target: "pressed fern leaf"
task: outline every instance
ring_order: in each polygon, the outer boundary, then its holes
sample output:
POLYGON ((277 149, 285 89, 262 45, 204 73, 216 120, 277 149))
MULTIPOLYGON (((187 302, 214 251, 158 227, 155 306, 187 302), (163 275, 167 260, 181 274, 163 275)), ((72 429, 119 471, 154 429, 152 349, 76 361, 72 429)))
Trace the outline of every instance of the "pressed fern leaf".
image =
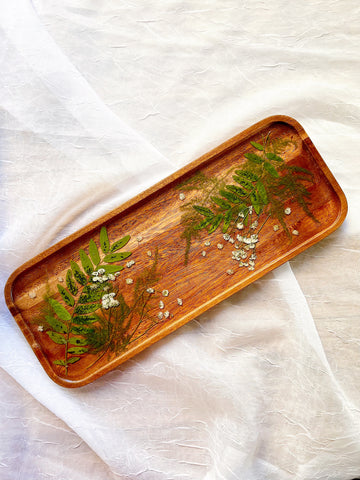
POLYGON ((108 294, 113 291, 110 278, 103 276, 100 283, 93 283, 99 274, 98 270, 102 268, 106 276, 120 271, 125 267, 114 264, 122 261, 130 256, 132 252, 119 252, 130 240, 129 234, 111 245, 106 227, 102 227, 99 238, 101 254, 93 238, 89 242, 89 254, 83 249, 78 250, 81 266, 73 260, 70 261, 70 267, 66 274, 66 289, 62 284, 57 284, 57 289, 66 309, 60 302, 49 296, 45 298, 49 308, 41 321, 42 327, 53 342, 65 346, 64 359, 57 359, 54 364, 65 367, 66 375, 68 370, 68 365, 75 363, 80 360, 82 355, 89 351, 89 347, 87 337, 101 325, 102 316, 97 313, 102 310, 102 298, 107 290, 108 294), (96 329, 93 324, 97 325, 96 329))
POLYGON ((209 234, 214 233, 222 224, 222 233, 234 228, 240 214, 243 218, 242 222, 246 225, 249 220, 249 212, 253 210, 257 216, 266 214, 266 220, 271 217, 275 218, 279 221, 287 235, 291 238, 285 219, 284 213, 285 203, 289 201, 298 204, 309 217, 316 221, 309 207, 311 194, 307 187, 314 181, 312 173, 301 167, 294 165, 290 166, 285 163, 281 155, 290 145, 296 146, 296 142, 285 138, 271 139, 269 131, 262 143, 250 142, 255 151, 246 152, 244 156, 246 160, 243 164, 233 170, 232 179, 234 183, 228 183, 223 179, 210 178, 203 174, 195 175, 179 188, 187 186, 193 190, 201 192, 201 196, 190 203, 192 210, 204 217, 202 219, 188 211, 182 216, 182 222, 184 229, 182 237, 186 239, 185 264, 187 263, 191 242, 202 230, 207 230, 209 234))

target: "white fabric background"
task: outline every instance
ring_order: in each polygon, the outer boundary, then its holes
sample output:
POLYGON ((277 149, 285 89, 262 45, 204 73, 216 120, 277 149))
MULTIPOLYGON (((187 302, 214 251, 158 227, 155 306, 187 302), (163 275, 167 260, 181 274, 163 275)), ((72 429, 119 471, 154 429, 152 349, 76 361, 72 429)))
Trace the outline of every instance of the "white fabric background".
POLYGON ((331 236, 89 386, 70 391, 57 386, 44 373, 2 301, 1 311, 0 478, 35 480, 119 479, 128 480, 288 480, 344 480, 360 476, 360 324, 359 320, 360 255, 359 80, 360 10, 358 0, 329 1, 181 0, 125 1, 103 0, 0 0, 0 47, 1 69, 0 109, 1 207, 1 285, 15 268, 39 252, 255 122, 275 113, 294 116, 304 127, 343 188, 350 204, 345 224, 331 236))

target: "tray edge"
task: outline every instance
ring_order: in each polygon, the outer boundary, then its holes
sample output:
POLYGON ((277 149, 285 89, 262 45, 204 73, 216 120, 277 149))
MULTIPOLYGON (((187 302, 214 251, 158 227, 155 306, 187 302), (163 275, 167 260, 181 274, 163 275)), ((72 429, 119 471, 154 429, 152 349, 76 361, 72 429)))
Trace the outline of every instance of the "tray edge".
POLYGON ((252 125, 196 159, 137 195, 131 199, 61 240, 18 267, 9 277, 5 285, 4 292, 5 300, 9 310, 48 376, 58 385, 69 388, 77 388, 86 385, 107 373, 150 346, 195 318, 202 313, 265 275, 327 236, 340 227, 346 217, 348 206, 345 194, 301 124, 293 118, 285 115, 272 115, 252 125), (54 371, 32 333, 23 319, 12 299, 12 287, 17 277, 25 271, 82 236, 102 225, 114 217, 143 201, 155 193, 174 183, 181 177, 203 165, 247 138, 254 135, 268 125, 279 122, 285 123, 293 127, 309 150, 335 192, 340 203, 338 216, 331 225, 288 252, 286 254, 255 273, 247 280, 241 282, 241 287, 237 284, 218 295, 180 319, 172 323, 130 352, 126 353, 119 359, 115 359, 87 377, 76 380, 68 380, 57 375, 54 371))

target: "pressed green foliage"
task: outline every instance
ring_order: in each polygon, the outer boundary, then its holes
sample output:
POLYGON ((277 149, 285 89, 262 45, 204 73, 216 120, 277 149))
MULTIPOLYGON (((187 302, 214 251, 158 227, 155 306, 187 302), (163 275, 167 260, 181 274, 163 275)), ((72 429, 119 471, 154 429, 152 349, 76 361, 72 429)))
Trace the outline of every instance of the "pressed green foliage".
POLYGON ((53 310, 59 318, 59 319, 64 321, 67 322, 71 319, 71 315, 70 314, 59 302, 54 299, 50 298, 48 298, 48 302, 52 308, 53 310))
POLYGON ((266 214, 265 223, 270 216, 278 220, 289 237, 292 237, 285 223, 284 204, 290 199, 300 205, 306 214, 311 218, 316 221, 309 209, 309 201, 310 193, 306 185, 313 180, 311 172, 295 165, 287 165, 281 156, 281 152, 291 144, 296 148, 296 143, 289 139, 270 139, 270 131, 264 139, 264 143, 250 142, 252 146, 256 151, 248 152, 244 155, 246 161, 236 169, 229 170, 227 176, 231 173, 234 183, 227 183, 221 179, 202 176, 202 181, 187 179, 187 186, 202 194, 183 207, 186 212, 181 219, 184 229, 182 237, 186 239, 185 264, 187 263, 191 240, 197 236, 201 230, 205 229, 211 234, 221 225, 223 234, 236 227, 237 214, 242 214, 242 222, 246 227, 251 221, 250 206, 256 215, 266 214), (191 211, 196 212, 193 216, 191 211))
MULTIPOLYGON (((83 248, 79 250, 81 268, 74 260, 70 261, 70 267, 66 274, 66 288, 60 284, 56 285, 62 301, 69 309, 65 308, 60 302, 50 297, 46 297, 48 311, 44 315, 42 322, 45 332, 54 343, 64 346, 64 358, 55 360, 54 364, 64 367, 67 375, 69 365, 78 361, 82 358, 74 355, 81 355, 89 352, 88 338, 94 333, 97 328, 102 328, 107 321, 100 301, 105 293, 114 291, 111 282, 115 281, 116 277, 108 278, 102 277, 101 282, 95 283, 93 274, 94 268, 98 269, 103 268, 105 273, 110 275, 121 271, 124 267, 119 265, 115 265, 116 262, 121 261, 130 256, 132 252, 117 252, 129 242, 131 236, 127 235, 111 245, 110 244, 106 228, 104 226, 100 232, 100 239, 101 253, 93 239, 89 240, 89 255, 83 248), (100 313, 96 313, 99 309, 100 313)), ((124 316, 129 316, 129 308, 120 294, 119 305, 114 309, 124 316)), ((127 345, 126 335, 123 335, 123 344, 127 345)), ((129 323, 122 326, 125 330, 130 327, 129 323)), ((105 335, 110 335, 109 330, 105 335)))
POLYGON ((212 220, 210 224, 209 233, 213 233, 218 227, 223 219, 223 215, 219 215, 215 216, 213 220, 212 220))
POLYGON ((254 189, 254 185, 249 181, 241 176, 235 175, 234 174, 233 178, 235 181, 241 185, 241 187, 247 191, 247 194, 253 190, 254 189))
POLYGON ((213 217, 213 212, 208 208, 202 206, 196 205, 194 205, 193 208, 202 215, 206 216, 207 217, 213 217))
POLYGON ((95 266, 99 264, 100 262, 100 257, 98 249, 96 244, 92 238, 89 243, 89 251, 90 257, 92 261, 95 266))
POLYGON ((251 182, 256 182, 259 178, 259 176, 253 172, 248 170, 235 170, 236 175, 239 176, 239 177, 251 182))
POLYGON ((147 292, 147 288, 154 285, 158 280, 156 269, 158 254, 155 250, 154 261, 151 267, 144 270, 134 283, 133 300, 127 303, 121 294, 118 294, 116 298, 119 303, 117 307, 110 310, 108 315, 99 317, 99 322, 95 323, 85 336, 90 353, 97 354, 97 362, 106 354, 117 354, 127 348, 129 344, 135 341, 156 324, 153 319, 146 331, 140 331, 140 327, 143 321, 147 317, 150 307, 150 303, 154 296, 147 292))
POLYGON ((96 316, 92 315, 75 315, 72 320, 73 323, 77 325, 84 325, 91 324, 98 321, 100 319, 96 316))
POLYGON ((279 174, 275 167, 270 163, 269 162, 265 162, 264 165, 264 167, 271 176, 275 178, 279 177, 279 174))
POLYGON ((103 252, 104 253, 105 253, 109 252, 110 246, 110 244, 106 227, 102 227, 100 233, 100 245, 103 252))
POLYGON ((73 346, 75 347, 70 347, 68 350, 68 354, 74 355, 78 355, 82 354, 87 353, 89 349, 86 347, 81 347, 73 346))
POLYGON ((72 358, 68 358, 67 363, 68 364, 73 364, 80 360, 80 357, 70 357, 72 358))
POLYGON ((130 235, 126 235, 126 236, 112 244, 111 249, 110 247, 110 252, 115 252, 121 248, 122 248, 128 243, 130 239, 130 235))
POLYGON ((118 253, 112 253, 105 256, 104 261, 109 263, 113 263, 121 261, 127 258, 131 255, 131 252, 122 252, 118 253))
POLYGON ((279 162, 283 162, 283 159, 279 156, 272 152, 268 152, 267 154, 266 152, 266 156, 269 160, 273 160, 279 162))
POLYGON ((223 189, 222 188, 219 192, 221 196, 222 196, 227 200, 234 204, 240 203, 242 201, 240 197, 233 193, 223 189))
POLYGON ((256 214, 259 215, 261 212, 263 208, 263 203, 257 191, 253 191, 250 197, 254 209, 256 214))
POLYGON ((62 285, 58 284, 57 283, 57 288, 62 298, 67 305, 72 307, 73 306, 75 302, 73 297, 62 285))
POLYGON ((123 266, 115 265, 99 265, 99 268, 103 268, 107 274, 111 273, 115 273, 119 272, 125 268, 123 266))
POLYGON ((250 142, 252 146, 258 150, 262 151, 264 150, 264 146, 256 142, 252 141, 253 142, 250 142))
POLYGON ((53 331, 59 333, 66 333, 68 332, 68 328, 66 324, 60 321, 52 315, 48 314, 49 315, 45 315, 45 318, 46 322, 53 331))
POLYGON ((81 346, 86 345, 86 339, 78 337, 72 337, 69 339, 69 343, 72 345, 76 345, 81 346))
POLYGON ((65 345, 66 343, 66 338, 60 334, 56 332, 51 331, 47 331, 46 333, 51 339, 54 343, 59 344, 65 345))
POLYGON ((56 365, 66 366, 70 364, 73 364, 79 361, 81 357, 71 357, 66 360, 55 360, 53 363, 56 365))
POLYGON ((85 275, 81 270, 77 263, 73 261, 70 262, 70 263, 73 274, 76 281, 81 285, 86 285, 87 281, 87 279, 85 275))
POLYGON ((94 290, 88 289, 81 294, 78 300, 79 305, 80 304, 84 304, 97 301, 101 299, 105 292, 101 289, 94 290))
POLYGON ((66 278, 66 284, 69 291, 72 295, 76 295, 78 291, 78 289, 73 277, 72 271, 70 269, 67 271, 66 278))
POLYGON ((223 233, 226 233, 230 226, 233 216, 233 212, 230 208, 226 214, 225 214, 223 223, 223 227, 222 229, 223 233))
POLYGON ((260 199, 263 205, 266 205, 268 202, 268 200, 265 186, 261 180, 258 180, 256 184, 257 192, 260 199))
POLYGON ((55 365, 66 366, 67 364, 68 363, 64 360, 56 360, 53 362, 55 365))
POLYGON ((242 188, 235 185, 226 185, 226 189, 227 189, 239 196, 242 201, 244 199, 242 198, 248 196, 248 193, 243 189, 242 188))
POLYGON ((206 219, 202 221, 196 226, 194 227, 198 230, 204 229, 206 227, 212 223, 213 217, 207 217, 206 219))
POLYGON ((98 303, 92 304, 93 303, 88 304, 76 305, 74 312, 77 315, 86 315, 86 314, 94 312, 101 307, 101 304, 96 304, 98 303))
POLYGON ((80 249, 79 251, 80 259, 84 270, 89 276, 93 271, 93 265, 90 259, 86 253, 83 249, 80 249))
POLYGON ((243 156, 249 160, 254 163, 259 164, 263 163, 263 158, 258 155, 254 153, 247 153, 243 156))
POLYGON ((76 335, 86 335, 89 331, 89 327, 85 326, 81 326, 73 325, 71 328, 71 333, 75 334, 76 335))
POLYGON ((120 315, 124 317, 125 317, 129 314, 131 310, 129 306, 126 303, 122 294, 120 294, 117 298, 117 299, 119 302, 119 307, 120 315))
POLYGON ((212 195, 211 200, 215 203, 223 210, 227 210, 232 207, 231 206, 229 203, 218 197, 213 196, 212 195))

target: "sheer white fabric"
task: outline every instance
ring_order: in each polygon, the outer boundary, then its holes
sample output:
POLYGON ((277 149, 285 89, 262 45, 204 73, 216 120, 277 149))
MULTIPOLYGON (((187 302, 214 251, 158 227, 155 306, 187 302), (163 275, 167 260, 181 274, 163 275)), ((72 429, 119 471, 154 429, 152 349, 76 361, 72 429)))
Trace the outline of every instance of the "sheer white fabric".
POLYGON ((0 477, 6 479, 86 479, 111 478, 151 480, 189 479, 222 480, 349 479, 360 475, 360 325, 359 321, 360 251, 360 223, 357 208, 360 203, 359 122, 359 4, 353 0, 304 2, 276 0, 270 4, 253 0, 128 2, 81 0, 0 0, 0 48, 2 64, 0 99, 1 211, 1 285, 18 265, 265 116, 281 113, 293 116, 302 124, 345 191, 349 202, 349 214, 343 226, 334 234, 92 384, 77 390, 66 390, 54 384, 43 371, 2 301, 0 357, 2 369, 0 403, 2 416, 0 477))

